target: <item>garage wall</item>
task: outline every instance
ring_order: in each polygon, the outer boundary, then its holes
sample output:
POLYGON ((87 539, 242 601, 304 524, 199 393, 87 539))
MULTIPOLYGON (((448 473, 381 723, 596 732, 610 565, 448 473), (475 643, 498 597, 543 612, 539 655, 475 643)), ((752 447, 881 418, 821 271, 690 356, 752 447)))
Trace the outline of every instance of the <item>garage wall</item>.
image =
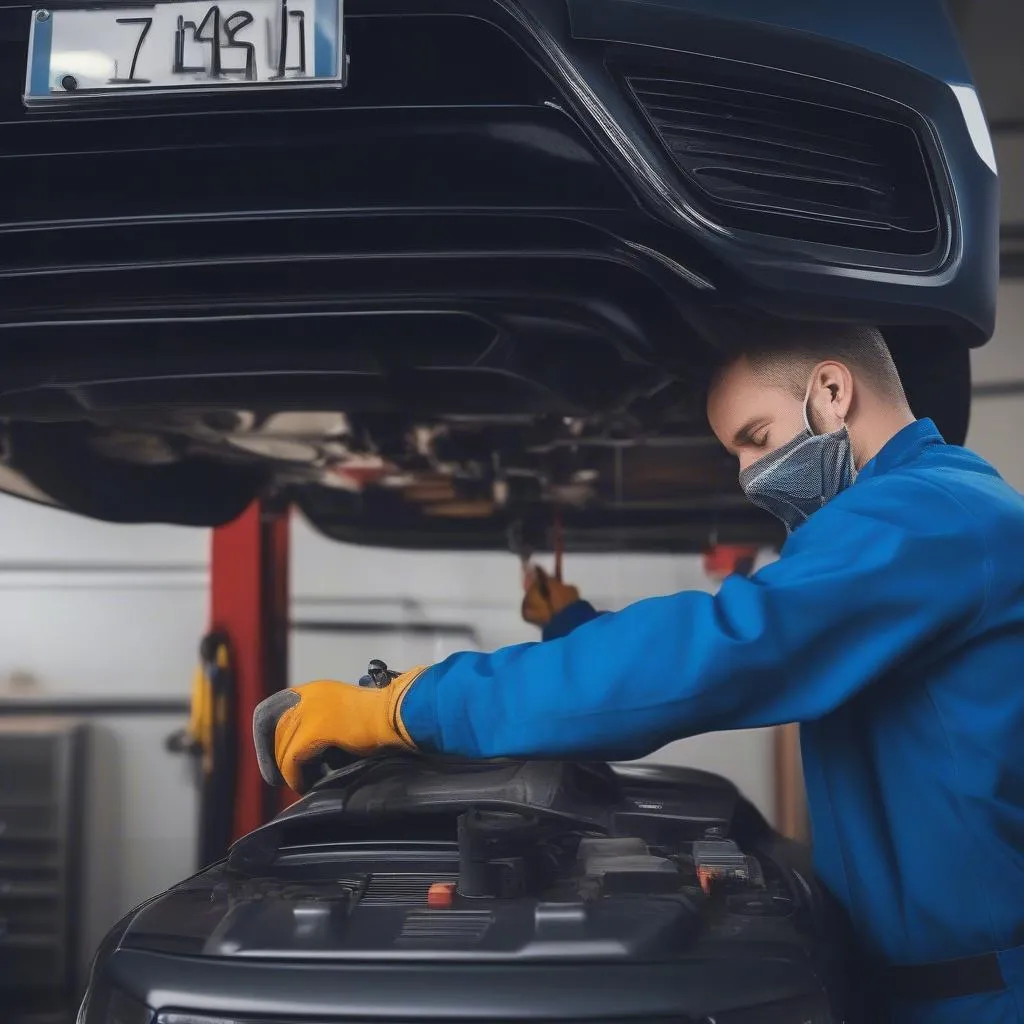
MULTIPOLYGON (((13 678, 34 681, 34 696, 187 699, 197 641, 206 624, 207 533, 162 527, 112 527, 0 497, 0 692, 13 678)), ((293 532, 294 615, 299 619, 443 623, 433 635, 298 634, 292 644, 292 678, 299 680, 325 675, 357 676, 370 657, 381 656, 396 666, 432 661, 469 645, 488 649, 536 636, 517 616, 518 568, 511 556, 435 556, 347 548, 324 541, 299 521, 293 532)), ((195 840, 195 796, 186 766, 163 750, 163 738, 184 723, 179 715, 161 714, 96 716, 89 783, 90 829, 85 946, 91 951, 107 926, 136 903, 190 871, 195 840)), ((696 558, 568 556, 566 572, 598 606, 615 609, 644 596, 706 585, 696 558)), ((728 775, 767 812, 771 812, 771 749, 767 732, 704 736, 669 746, 656 759, 701 767, 728 775)), ((970 445, 997 464, 1012 484, 1024 491, 1024 400, 1018 396, 978 398, 972 420, 970 445)), ((976 378, 982 384, 1024 380, 1024 285, 1008 283, 1002 295, 997 340, 975 355, 976 378)))
POLYGON ((1005 282, 1000 290, 996 334, 992 342, 974 353, 972 359, 974 383, 980 394, 975 398, 972 408, 968 445, 995 464, 1007 480, 1020 491, 1024 492, 1024 279, 1005 282))
MULTIPOLYGON (((12 685, 30 699, 110 702, 187 700, 198 639, 205 625, 207 533, 159 527, 112 527, 13 499, 0 499, 0 692, 12 685)), ((196 842, 196 797, 185 762, 163 750, 164 738, 184 724, 180 713, 90 715, 90 747, 86 785, 87 823, 82 959, 86 961, 108 927, 135 904, 175 882, 191 870, 196 842)))

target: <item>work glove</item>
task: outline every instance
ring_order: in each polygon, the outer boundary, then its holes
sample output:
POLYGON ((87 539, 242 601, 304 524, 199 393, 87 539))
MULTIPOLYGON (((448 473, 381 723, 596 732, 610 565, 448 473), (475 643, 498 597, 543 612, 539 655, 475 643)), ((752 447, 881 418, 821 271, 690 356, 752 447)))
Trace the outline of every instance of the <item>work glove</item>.
POLYGON ((421 667, 400 675, 384 688, 366 688, 335 681, 318 681, 274 693, 259 704, 254 712, 253 731, 260 772, 269 785, 286 784, 300 794, 308 788, 316 761, 330 748, 339 748, 357 757, 364 757, 381 748, 392 747, 414 751, 415 746, 400 718, 400 704, 409 688, 425 669, 421 667))
POLYGON ((552 618, 566 608, 580 600, 580 594, 577 588, 564 583, 561 579, 549 576, 538 566, 530 566, 524 574, 524 585, 525 593, 521 610, 522 618, 527 622, 542 628, 548 625, 552 618))

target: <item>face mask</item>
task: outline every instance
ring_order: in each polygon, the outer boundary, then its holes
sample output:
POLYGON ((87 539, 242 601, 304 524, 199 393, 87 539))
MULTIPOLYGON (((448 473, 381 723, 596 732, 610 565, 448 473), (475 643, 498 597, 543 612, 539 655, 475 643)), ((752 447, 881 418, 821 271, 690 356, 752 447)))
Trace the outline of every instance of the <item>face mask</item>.
POLYGON ((739 483, 749 501, 776 516, 790 533, 834 497, 853 483, 856 477, 850 438, 845 424, 837 431, 824 434, 814 434, 808 419, 809 392, 803 408, 805 428, 791 441, 739 472, 739 483))

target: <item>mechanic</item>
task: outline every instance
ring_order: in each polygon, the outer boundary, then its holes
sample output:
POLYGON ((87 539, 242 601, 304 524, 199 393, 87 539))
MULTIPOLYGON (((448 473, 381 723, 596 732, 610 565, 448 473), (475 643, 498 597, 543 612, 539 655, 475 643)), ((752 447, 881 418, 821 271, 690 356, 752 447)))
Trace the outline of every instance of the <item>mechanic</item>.
POLYGON ((265 779, 302 788, 302 766, 333 745, 361 755, 392 745, 481 759, 502 756, 629 760, 696 733, 800 722, 816 872, 849 913, 864 951, 876 965, 894 1022, 1024 1023, 1024 580, 1024 500, 981 457, 945 442, 930 419, 915 420, 882 334, 871 328, 803 326, 746 347, 717 370, 708 388, 707 411, 713 432, 739 462, 739 483, 749 499, 780 518, 789 532, 779 558, 748 577, 730 576, 715 594, 687 592, 640 601, 619 612, 597 615, 572 599, 565 606, 581 619, 566 635, 486 653, 459 653, 434 666, 408 672, 380 691, 325 680, 275 694, 259 707, 253 727, 265 779))

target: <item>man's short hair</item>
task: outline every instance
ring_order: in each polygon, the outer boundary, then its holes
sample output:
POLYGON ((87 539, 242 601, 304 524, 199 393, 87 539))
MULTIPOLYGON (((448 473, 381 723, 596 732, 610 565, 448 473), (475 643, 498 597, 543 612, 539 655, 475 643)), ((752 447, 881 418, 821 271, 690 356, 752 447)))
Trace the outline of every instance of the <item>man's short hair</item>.
POLYGON ((857 377, 868 382, 879 394, 898 402, 907 402, 903 385, 889 349, 880 331, 875 327, 840 324, 777 323, 748 325, 743 337, 732 337, 723 354, 716 377, 728 366, 743 358, 772 385, 786 388, 800 398, 804 398, 812 368, 823 361, 835 361, 843 364, 857 377))

